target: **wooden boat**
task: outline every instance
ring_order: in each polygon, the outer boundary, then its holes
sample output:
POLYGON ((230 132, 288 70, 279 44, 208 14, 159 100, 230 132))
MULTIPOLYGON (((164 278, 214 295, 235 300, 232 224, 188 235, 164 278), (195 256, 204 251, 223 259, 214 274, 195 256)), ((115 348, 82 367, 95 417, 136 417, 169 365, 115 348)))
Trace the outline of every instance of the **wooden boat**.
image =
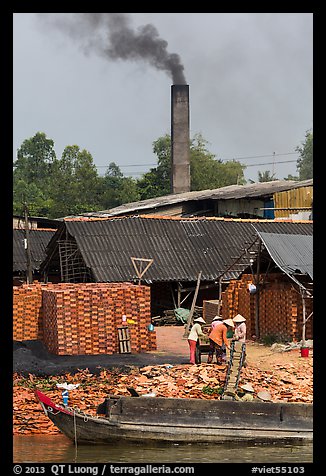
POLYGON ((110 443, 118 440, 135 441, 139 443, 160 442, 197 443, 235 441, 243 441, 268 442, 284 440, 308 442, 313 438, 312 405, 297 403, 276 403, 256 401, 247 402, 223 400, 210 400, 154 397, 110 396, 100 405, 96 416, 86 414, 76 409, 56 404, 40 391, 36 390, 36 395, 45 413, 60 430, 64 434, 76 443, 110 443))

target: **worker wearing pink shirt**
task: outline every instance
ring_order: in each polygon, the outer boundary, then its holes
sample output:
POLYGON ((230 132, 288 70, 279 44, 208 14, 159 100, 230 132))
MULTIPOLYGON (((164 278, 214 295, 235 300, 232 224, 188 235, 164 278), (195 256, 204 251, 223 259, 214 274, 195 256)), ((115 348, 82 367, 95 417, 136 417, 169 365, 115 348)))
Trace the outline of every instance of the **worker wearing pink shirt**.
MULTIPOLYGON (((246 326, 245 322, 246 320, 241 314, 237 314, 233 319, 235 326, 234 336, 233 339, 243 343, 243 345, 246 341, 246 326)), ((244 351, 243 362, 243 366, 247 368, 246 357, 246 351, 244 351)))
POLYGON ((234 339, 240 342, 246 343, 246 326, 245 322, 246 320, 242 315, 238 314, 232 319, 235 324, 234 339))

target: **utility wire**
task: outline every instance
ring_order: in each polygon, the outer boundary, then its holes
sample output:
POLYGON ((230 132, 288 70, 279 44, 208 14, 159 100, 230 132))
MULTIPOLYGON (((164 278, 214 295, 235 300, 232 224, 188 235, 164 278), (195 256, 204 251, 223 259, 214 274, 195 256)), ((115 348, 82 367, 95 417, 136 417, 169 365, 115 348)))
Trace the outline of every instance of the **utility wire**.
POLYGON ((287 153, 283 153, 275 154, 276 153, 266 155, 254 156, 243 157, 239 157, 232 159, 220 159, 224 161, 227 160, 249 160, 257 158, 261 158, 272 157, 290 155, 298 155, 298 152, 291 152, 287 153))
MULTIPOLYGON (((237 161, 250 160, 258 158, 263 158, 280 156, 293 155, 298 155, 298 152, 290 152, 286 153, 272 154, 252 156, 242 157, 238 157, 230 159, 216 159, 224 162, 233 161, 237 161)), ((273 165, 285 163, 297 162, 297 160, 279 161, 273 160, 273 162, 257 163, 251 164, 246 165, 246 167, 250 167, 268 165, 273 165)), ((142 164, 134 164, 118 165, 119 169, 130 167, 158 166, 158 163, 144 163, 142 164)), ((140 171, 132 173, 129 173, 129 175, 136 175, 143 174, 148 172, 148 170, 144 171, 140 171)), ((103 168, 107 169, 110 167, 107 165, 94 165, 98 169, 103 168)), ((16 168, 15 164, 13 167, 16 168)))
MULTIPOLYGON (((216 159, 225 162, 234 160, 249 160, 257 158, 263 158, 280 156, 291 155, 298 155, 298 153, 296 152, 289 152, 289 153, 261 155, 255 156, 242 157, 238 157, 230 159, 216 159)), ((146 163, 142 164, 135 164, 119 165, 120 168, 130 167, 149 166, 157 166, 157 163, 146 163)), ((95 166, 98 168, 108 168, 108 166, 104 165, 100 165, 102 166, 95 166)), ((284 161, 275 161, 275 163, 287 163, 284 161)), ((266 164, 262 164, 258 163, 260 164, 252 164, 255 165, 264 165, 266 164)), ((292 160, 294 161, 287 161, 290 162, 296 162, 296 160, 292 160)), ((266 163, 269 164, 274 163, 272 162, 270 163, 266 163)))
POLYGON ((298 162, 295 160, 289 160, 287 161, 270 162, 261 163, 257 163, 248 165, 245 166, 248 167, 259 166, 263 165, 280 164, 285 163, 298 162))

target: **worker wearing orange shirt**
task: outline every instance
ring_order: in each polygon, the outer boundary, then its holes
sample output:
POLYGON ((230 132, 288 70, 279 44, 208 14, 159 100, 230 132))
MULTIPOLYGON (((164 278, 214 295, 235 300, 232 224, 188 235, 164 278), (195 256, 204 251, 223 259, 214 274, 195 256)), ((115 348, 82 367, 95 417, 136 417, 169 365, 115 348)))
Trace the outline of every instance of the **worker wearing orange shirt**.
MULTIPOLYGON (((223 359, 223 343, 228 350, 230 349, 229 341, 227 337, 227 331, 235 326, 232 319, 227 319, 223 321, 223 325, 219 325, 214 328, 209 335, 209 339, 215 342, 216 346, 215 347, 217 362, 218 366, 223 364, 222 357, 223 359)), ((213 355, 211 357, 211 361, 207 360, 207 363, 211 363, 213 355)))
MULTIPOLYGON (((217 361, 216 343, 211 339, 209 339, 209 350, 208 354, 207 363, 212 363, 213 361, 214 354, 216 355, 216 359, 217 361)), ((213 318, 211 325, 211 332, 216 326, 224 324, 223 323, 223 319, 221 316, 217 315, 213 318)), ((223 346, 224 348, 224 343, 223 346)))

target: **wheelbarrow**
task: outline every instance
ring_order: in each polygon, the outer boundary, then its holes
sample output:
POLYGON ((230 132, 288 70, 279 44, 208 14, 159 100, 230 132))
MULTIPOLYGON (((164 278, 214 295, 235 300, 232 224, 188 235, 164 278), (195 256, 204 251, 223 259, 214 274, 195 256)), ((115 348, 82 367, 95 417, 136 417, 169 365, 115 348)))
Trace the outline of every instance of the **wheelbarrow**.
POLYGON ((208 335, 206 335, 198 338, 196 346, 195 355, 195 362, 196 364, 200 364, 202 355, 208 355, 210 346, 208 335))

